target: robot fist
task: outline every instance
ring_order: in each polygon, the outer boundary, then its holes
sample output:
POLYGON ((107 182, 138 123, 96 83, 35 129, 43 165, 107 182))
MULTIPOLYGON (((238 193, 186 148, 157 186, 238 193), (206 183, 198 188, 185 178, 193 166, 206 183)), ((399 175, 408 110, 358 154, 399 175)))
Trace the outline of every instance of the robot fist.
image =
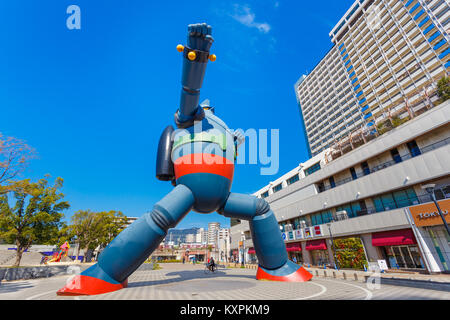
POLYGON ((188 45, 191 49, 209 52, 211 47, 214 40, 211 35, 212 33, 212 27, 203 22, 202 24, 192 24, 188 25, 188 45))

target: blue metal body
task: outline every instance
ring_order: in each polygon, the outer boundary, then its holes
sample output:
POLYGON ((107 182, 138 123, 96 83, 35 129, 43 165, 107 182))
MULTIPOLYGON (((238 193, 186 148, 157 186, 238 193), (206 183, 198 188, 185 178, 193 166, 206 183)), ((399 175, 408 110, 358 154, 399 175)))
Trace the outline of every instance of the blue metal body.
MULTIPOLYGON (((231 193, 232 173, 226 165, 216 164, 209 166, 203 161, 197 166, 189 167, 189 174, 177 174, 177 167, 179 171, 186 169, 182 163, 177 165, 177 161, 189 155, 216 155, 233 165, 237 148, 234 135, 222 120, 215 116, 207 106, 199 107, 199 96, 207 64, 206 62, 191 61, 184 56, 183 61, 182 92, 180 105, 175 116, 177 127, 186 129, 175 134, 171 153, 172 161, 175 165, 174 189, 154 206, 151 212, 144 215, 119 234, 101 253, 97 264, 86 270, 81 275, 93 277, 115 284, 122 283, 151 255, 166 235, 169 228, 173 228, 192 210, 204 214, 216 211, 225 216, 237 218, 249 221, 255 250, 261 267, 264 271, 276 276, 286 276, 297 271, 299 266, 289 261, 286 250, 277 221, 267 202, 253 196, 231 193), (210 138, 202 138, 177 145, 178 140, 189 139, 204 132, 210 138), (229 175, 212 173, 215 169, 218 172, 228 172, 229 175), (205 172, 197 172, 198 168, 205 168, 205 172), (222 137, 221 143, 217 143, 217 137, 222 137)), ((210 26, 202 25, 189 25, 188 50, 209 51, 212 41, 210 26)), ((168 138, 164 138, 161 149, 167 152, 168 138)), ((166 155, 157 158, 167 159, 166 155)))

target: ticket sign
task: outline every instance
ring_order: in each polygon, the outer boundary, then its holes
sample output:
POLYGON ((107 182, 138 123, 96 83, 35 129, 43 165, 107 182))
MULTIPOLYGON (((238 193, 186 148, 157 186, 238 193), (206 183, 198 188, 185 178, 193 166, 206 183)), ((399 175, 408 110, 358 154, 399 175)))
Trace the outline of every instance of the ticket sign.
MULTIPOLYGON (((425 204, 409 207, 409 210, 414 221, 416 226, 420 227, 440 225, 443 225, 443 221, 434 203, 425 204)), ((450 224, 450 217, 449 213, 450 209, 450 199, 438 201, 439 206, 448 224, 450 224)))

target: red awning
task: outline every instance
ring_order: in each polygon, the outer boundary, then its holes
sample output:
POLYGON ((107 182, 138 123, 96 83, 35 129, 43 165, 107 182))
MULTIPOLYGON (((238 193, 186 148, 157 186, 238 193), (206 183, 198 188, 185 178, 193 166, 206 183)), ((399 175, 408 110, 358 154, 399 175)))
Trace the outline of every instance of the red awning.
POLYGON ((372 246, 390 246, 405 245, 409 245, 416 244, 417 242, 412 230, 413 229, 404 229, 400 230, 396 230, 384 232, 374 233, 372 235, 372 246))
POLYGON ((326 242, 323 238, 322 240, 317 240, 307 241, 306 246, 306 250, 310 251, 313 250, 327 250, 327 247, 326 242))
POLYGON ((302 250, 301 245, 302 244, 298 242, 296 243, 287 243, 286 246, 286 250, 289 252, 298 252, 302 250))
POLYGON ((248 250, 248 254, 254 254, 257 252, 253 249, 255 248, 249 248, 248 250))

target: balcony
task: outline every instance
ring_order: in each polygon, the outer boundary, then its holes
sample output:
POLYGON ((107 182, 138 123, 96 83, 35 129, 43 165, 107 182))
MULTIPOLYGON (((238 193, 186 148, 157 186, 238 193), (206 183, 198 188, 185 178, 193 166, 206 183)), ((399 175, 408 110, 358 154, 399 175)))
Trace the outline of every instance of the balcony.
POLYGON ((424 147, 419 150, 412 153, 404 154, 406 155, 396 157, 395 159, 381 164, 375 167, 368 169, 364 172, 359 172, 353 177, 346 178, 341 180, 335 181, 335 187, 328 186, 324 186, 319 189, 319 194, 326 191, 348 183, 360 178, 390 167, 402 162, 413 158, 420 155, 442 147, 450 144, 450 137, 430 145, 424 147))

